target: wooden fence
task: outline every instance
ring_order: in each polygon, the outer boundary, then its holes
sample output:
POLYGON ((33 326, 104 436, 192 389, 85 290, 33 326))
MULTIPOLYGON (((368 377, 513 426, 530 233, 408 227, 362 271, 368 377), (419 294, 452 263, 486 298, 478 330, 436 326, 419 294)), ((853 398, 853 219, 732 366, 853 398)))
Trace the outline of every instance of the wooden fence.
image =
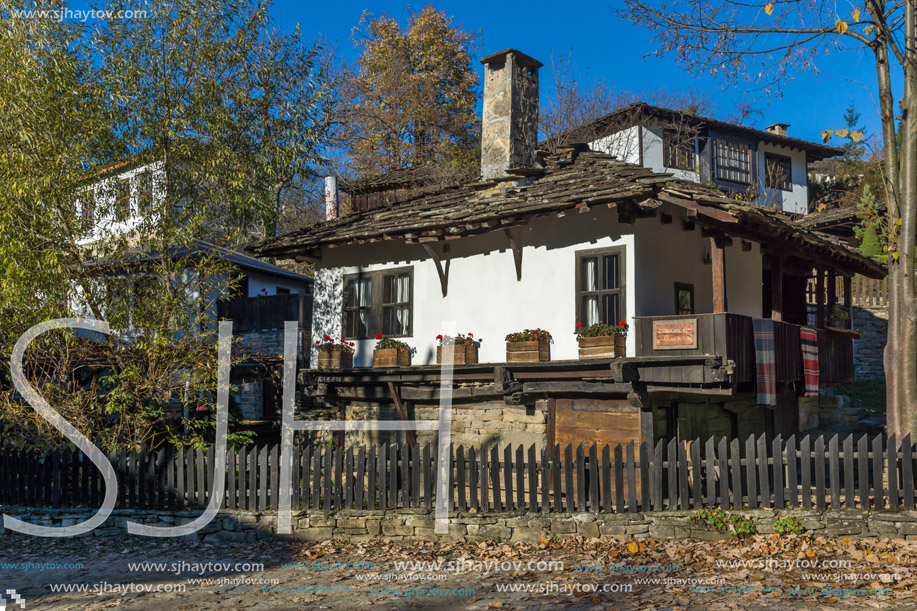
MULTIPOLYGON (((851 304, 856 307, 882 306, 888 304, 888 278, 877 279, 856 275, 851 280, 851 304)), ((806 296, 807 304, 811 306, 816 304, 816 281, 814 277, 809 279, 806 288, 806 296)), ((839 276, 836 279, 836 286, 835 293, 837 297, 838 303, 844 303, 844 287, 843 278, 839 276)))
MULTIPOLYGON (((566 511, 611 512, 657 511, 718 506, 735 509, 760 507, 909 509, 915 508, 914 449, 908 436, 899 443, 894 437, 851 437, 768 439, 764 438, 701 440, 623 446, 509 447, 484 451, 462 447, 452 448, 452 510, 561 512, 566 511)), ((343 450, 329 446, 295 446, 293 460, 293 508, 322 510, 427 507, 435 505, 436 447, 390 444, 343 450)), ((169 455, 165 450, 153 453, 120 453, 109 457, 118 475, 118 508, 172 509, 205 507, 212 492, 213 450, 181 451, 169 455)), ((13 451, 0 451, 0 503, 10 505, 69 507, 99 507, 103 492, 100 473, 83 454, 57 452, 41 456, 13 451)), ((279 489, 278 447, 229 449, 223 508, 255 510, 276 509, 279 489)))

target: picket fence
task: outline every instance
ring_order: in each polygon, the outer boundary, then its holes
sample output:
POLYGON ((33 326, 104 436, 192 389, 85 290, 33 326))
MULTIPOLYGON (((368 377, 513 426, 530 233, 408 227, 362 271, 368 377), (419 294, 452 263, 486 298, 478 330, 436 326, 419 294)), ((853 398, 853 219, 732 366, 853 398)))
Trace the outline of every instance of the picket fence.
MULTIPOLYGON (((608 446, 507 447, 483 452, 472 447, 451 448, 452 510, 494 512, 521 510, 536 512, 629 512, 703 508, 831 508, 914 509, 914 449, 909 438, 850 437, 759 438, 679 441, 608 446)), ((386 444, 353 449, 309 444, 293 447, 293 508, 320 510, 434 507, 437 459, 435 447, 386 444)), ((212 449, 117 453, 109 457, 118 475, 118 507, 156 509, 204 508, 209 501, 214 475, 212 449)), ((100 473, 82 453, 56 452, 39 455, 22 451, 0 450, 0 504, 22 506, 99 507, 104 491, 100 473)), ((261 511, 277 507, 279 484, 279 454, 277 446, 229 449, 223 508, 261 511)))

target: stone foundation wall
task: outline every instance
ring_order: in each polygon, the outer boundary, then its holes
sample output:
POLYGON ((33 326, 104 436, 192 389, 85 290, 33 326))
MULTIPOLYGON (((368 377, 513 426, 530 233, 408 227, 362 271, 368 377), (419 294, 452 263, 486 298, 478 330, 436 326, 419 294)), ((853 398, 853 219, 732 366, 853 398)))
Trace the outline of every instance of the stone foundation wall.
MULTIPOLYGON (((452 443, 489 451, 495 444, 501 451, 507 444, 529 446, 534 443, 539 453, 547 440, 547 421, 548 401, 542 400, 536 402, 535 406, 506 406, 503 401, 491 401, 475 403, 455 403, 452 408, 452 443)), ((346 420, 398 420, 398 415, 392 405, 369 402, 351 402, 346 409, 346 420)), ((346 434, 346 447, 360 447, 386 442, 405 442, 404 433, 385 431, 351 431, 346 434)), ((415 404, 408 415, 410 419, 434 421, 439 419, 439 405, 415 404)), ((433 431, 417 431, 416 436, 421 445, 435 442, 437 433, 433 431)))
POLYGON ((887 339, 888 313, 887 306, 856 307, 852 308, 852 317, 853 329, 867 335, 860 339, 854 340, 855 377, 860 378, 875 378, 884 376, 883 352, 887 339))
MULTIPOLYGON (((422 540, 537 542, 543 537, 609 537, 628 540, 633 538, 676 539, 692 538, 705 540, 724 539, 730 535, 708 530, 703 524, 691 520, 692 511, 610 514, 573 513, 543 514, 523 512, 491 514, 451 514, 448 535, 435 535, 433 512, 425 509, 403 509, 387 511, 293 512, 293 537, 305 541, 322 541, 332 538, 357 542, 380 538, 405 541, 422 540)), ((778 513, 780 518, 795 517, 807 530, 808 535, 903 538, 917 541, 917 511, 815 510, 785 510, 778 513)), ((248 542, 274 538, 276 530, 276 514, 272 512, 229 511, 223 511, 209 524, 188 538, 212 542, 248 542)), ((105 524, 86 536, 113 536, 126 534, 126 522, 130 520, 156 526, 171 526, 188 522, 199 516, 200 512, 174 512, 135 510, 115 510, 105 524)), ((89 517, 95 511, 44 508, 34 509, 6 507, 5 513, 31 523, 52 526, 72 525, 89 517)), ((778 512, 762 510, 739 512, 753 521, 759 534, 771 534, 778 512)), ((2 528, 2 536, 12 532, 2 528)))

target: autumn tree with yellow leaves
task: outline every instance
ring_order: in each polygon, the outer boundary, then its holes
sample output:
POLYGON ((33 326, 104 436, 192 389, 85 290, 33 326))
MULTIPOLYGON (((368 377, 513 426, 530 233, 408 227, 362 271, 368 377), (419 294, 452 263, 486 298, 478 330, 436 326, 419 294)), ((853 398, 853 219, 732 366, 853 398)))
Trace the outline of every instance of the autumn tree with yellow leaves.
POLYGON ((476 112, 478 77, 473 61, 478 35, 464 30, 443 12, 428 4, 421 12, 411 13, 404 29, 390 16, 375 16, 366 11, 353 34, 354 44, 362 52, 348 80, 353 101, 350 111, 353 131, 349 153, 354 170, 361 175, 379 174, 397 169, 431 163, 470 166, 476 164, 479 133, 476 112))

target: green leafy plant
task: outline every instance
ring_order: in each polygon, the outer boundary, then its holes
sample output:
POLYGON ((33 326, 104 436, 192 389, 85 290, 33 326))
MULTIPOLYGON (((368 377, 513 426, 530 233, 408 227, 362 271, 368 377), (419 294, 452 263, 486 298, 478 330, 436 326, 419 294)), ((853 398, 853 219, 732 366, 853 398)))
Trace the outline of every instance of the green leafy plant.
POLYGON ((780 534, 792 534, 799 535, 804 533, 807 529, 794 517, 786 517, 775 520, 773 527, 774 531, 780 534))
POLYGON ((451 339, 453 344, 458 345, 463 345, 467 343, 479 343, 481 340, 475 340, 472 333, 464 334, 460 333, 453 337, 440 334, 436 336, 439 346, 443 345, 451 339))
POLYGON ((549 332, 539 328, 534 329, 526 329, 520 332, 511 333, 506 335, 505 341, 512 343, 530 341, 542 341, 553 342, 553 338, 549 332))
POLYGON ((586 326, 582 323, 577 323, 576 332, 577 337, 595 337, 618 336, 626 337, 630 326, 623 320, 616 325, 611 325, 604 323, 596 323, 586 326))
POLYGON ((740 536, 745 535, 753 535, 757 533, 756 527, 753 521, 742 515, 726 512, 721 509, 701 509, 691 515, 692 521, 704 523, 709 528, 721 532, 731 531, 740 536))
POLYGON ((340 351, 346 354, 352 354, 355 349, 355 343, 340 339, 336 341, 326 334, 322 340, 316 340, 315 344, 317 345, 319 351, 329 353, 333 351, 340 351))
POLYGON ((404 342, 389 337, 385 337, 381 334, 377 334, 375 338, 377 341, 375 349, 388 349, 407 350, 414 354, 414 349, 404 342))

